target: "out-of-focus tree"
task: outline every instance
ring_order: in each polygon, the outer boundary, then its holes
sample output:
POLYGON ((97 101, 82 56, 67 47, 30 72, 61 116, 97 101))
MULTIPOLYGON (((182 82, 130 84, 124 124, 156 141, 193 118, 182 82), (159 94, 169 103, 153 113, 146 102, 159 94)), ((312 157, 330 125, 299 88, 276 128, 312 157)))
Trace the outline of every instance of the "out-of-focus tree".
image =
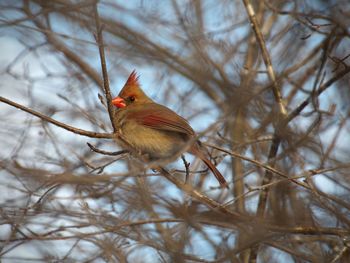
POLYGON ((1 0, 0 4, 1 60, 0 77, 0 259, 4 262, 158 262, 350 262, 350 234, 350 131, 349 117, 350 93, 350 2, 346 0, 309 0, 275 1, 241 0, 143 1, 1 0), (230 189, 222 189, 199 161, 190 156, 166 167, 162 174, 143 167, 126 153, 110 153, 121 150, 111 138, 113 131, 106 106, 110 100, 105 96, 109 81, 112 94, 116 95, 133 68, 141 73, 140 81, 150 97, 176 111, 189 120, 201 137, 218 168, 229 182, 230 189), (103 78, 101 61, 105 61, 109 76, 103 78))

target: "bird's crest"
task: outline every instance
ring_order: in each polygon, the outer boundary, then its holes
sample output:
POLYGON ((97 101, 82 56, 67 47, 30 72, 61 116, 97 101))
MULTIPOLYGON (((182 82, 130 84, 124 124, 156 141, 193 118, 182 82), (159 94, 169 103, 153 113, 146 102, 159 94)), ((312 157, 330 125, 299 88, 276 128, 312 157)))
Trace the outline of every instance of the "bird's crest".
POLYGON ((143 91, 141 88, 139 81, 139 77, 135 70, 133 70, 131 74, 129 76, 118 96, 124 99, 128 98, 129 97, 136 97, 138 102, 142 101, 144 102, 148 102, 152 101, 143 91))
POLYGON ((139 76, 134 69, 131 74, 129 76, 125 84, 125 86, 140 86, 139 81, 139 76))

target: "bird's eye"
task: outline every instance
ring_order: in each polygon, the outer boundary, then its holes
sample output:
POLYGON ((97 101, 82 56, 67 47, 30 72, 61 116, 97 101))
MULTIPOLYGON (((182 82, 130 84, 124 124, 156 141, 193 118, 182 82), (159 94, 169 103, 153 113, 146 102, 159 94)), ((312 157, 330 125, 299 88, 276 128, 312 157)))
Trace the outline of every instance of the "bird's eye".
POLYGON ((129 99, 131 102, 135 101, 135 96, 130 96, 129 99))

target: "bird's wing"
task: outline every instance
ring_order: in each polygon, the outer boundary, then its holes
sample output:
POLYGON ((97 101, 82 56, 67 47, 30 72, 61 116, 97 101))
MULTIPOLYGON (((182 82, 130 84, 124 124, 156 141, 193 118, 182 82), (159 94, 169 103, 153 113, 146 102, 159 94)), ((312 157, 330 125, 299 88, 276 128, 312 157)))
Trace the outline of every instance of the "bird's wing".
POLYGON ((177 132, 188 135, 193 135, 195 134, 193 130, 187 121, 183 118, 168 108, 159 104, 153 103, 148 103, 150 104, 145 104, 140 107, 136 107, 128 113, 127 117, 134 120, 140 124, 154 129, 170 131, 177 132))

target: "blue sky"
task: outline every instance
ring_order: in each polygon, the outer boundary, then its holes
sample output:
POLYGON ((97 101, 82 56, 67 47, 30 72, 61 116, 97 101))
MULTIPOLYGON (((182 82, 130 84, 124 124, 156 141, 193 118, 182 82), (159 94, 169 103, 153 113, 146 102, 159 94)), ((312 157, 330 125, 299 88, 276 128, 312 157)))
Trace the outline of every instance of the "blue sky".
MULTIPOLYGON (((17 74, 26 74, 36 80, 34 85, 28 80, 16 79, 5 74, 0 85, 0 95, 41 111, 53 108, 57 110, 52 117, 61 121, 69 121, 70 125, 89 130, 97 128, 79 115, 65 116, 73 107, 59 97, 60 94, 82 99, 74 102, 82 108, 95 108, 96 112, 90 113, 97 116, 102 123, 108 123, 107 113, 99 105, 97 94, 99 90, 94 83, 81 84, 65 78, 66 69, 61 55, 44 48, 37 51, 39 55, 30 54, 23 57, 12 70, 17 74), (46 79, 42 67, 43 63, 51 71, 63 76, 46 79), (29 98, 33 93, 34 101, 29 98)), ((108 61, 108 67, 118 74, 110 76, 112 93, 116 95, 122 87, 130 72, 135 68, 140 75, 140 81, 147 94, 157 102, 164 104, 186 118, 190 117, 199 109, 206 112, 189 120, 191 124, 198 133, 204 130, 221 117, 214 103, 203 93, 196 90, 189 99, 181 99, 181 94, 191 91, 194 86, 192 82, 178 74, 168 74, 160 65, 151 61, 138 64, 136 59, 129 60, 126 53, 116 61, 108 61), (172 84, 169 94, 165 93, 172 84)), ((168 47, 176 53, 190 55, 185 45, 181 46, 173 39, 185 37, 180 31, 178 35, 167 28, 166 23, 175 23, 175 15, 167 1, 120 1, 115 2, 124 5, 125 11, 118 13, 110 13, 111 18, 115 17, 146 35, 151 35, 155 41, 168 47), (151 13, 165 23, 152 28, 144 21, 135 18, 135 11, 151 13)), ((208 10, 205 14, 205 25, 208 35, 212 34, 212 40, 221 41, 232 46, 244 37, 250 25, 234 27, 246 19, 245 13, 236 16, 234 21, 230 20, 234 5, 224 8, 215 1, 202 1, 208 10), (223 33, 212 33, 223 29, 223 33), (224 31, 231 27, 230 31, 224 31)), ((16 148, 25 130, 24 123, 31 121, 35 124, 28 134, 35 140, 40 142, 42 129, 37 119, 4 104, 0 103, 1 118, 13 134, 9 140, 2 139, 1 144, 6 155, 1 158, 9 158, 16 148)), ((86 149, 86 142, 96 141, 75 135, 56 127, 50 127, 62 146, 66 146, 61 150, 69 156, 68 161, 79 162, 77 156, 86 149)), ((0 40, 0 72, 25 48, 16 38, 18 34, 11 30, 2 28, 0 40)), ((319 97, 321 109, 326 110, 334 103, 337 107, 333 121, 335 125, 318 136, 323 145, 327 146, 336 131, 336 125, 344 114, 345 110, 335 90, 331 88, 319 97)), ((83 32, 57 17, 52 28, 63 34, 73 34, 74 38, 65 42, 72 47, 76 47, 84 43, 94 41, 91 32, 83 32)), ((310 38, 302 42, 299 38, 310 32, 293 24, 285 39, 295 39, 295 46, 301 43, 306 52, 323 40, 323 36, 312 34, 310 38)), ((25 164, 31 164, 33 154, 37 159, 49 153, 56 157, 57 151, 52 145, 44 144, 39 146, 32 141, 25 146, 32 150, 20 152, 25 164)), ((290 65, 293 61, 284 61, 282 56, 278 56, 284 47, 284 38, 279 41, 272 30, 271 38, 276 37, 276 42, 268 44, 274 63, 282 69, 290 65)), ((347 160, 349 137, 349 127, 340 134, 334 157, 347 160)), ((236 83, 240 82, 235 78, 239 73, 246 46, 242 45, 239 49, 242 55, 229 62, 225 69, 236 83)), ((100 64, 96 46, 92 43, 86 45, 82 53, 84 57, 95 69, 99 69, 100 64)), ((331 193, 343 191, 324 176, 318 175, 315 182, 323 191, 331 193)), ((62 205, 79 207, 78 203, 71 204, 68 197, 74 194, 73 190, 67 186, 56 193, 62 205)), ((209 250, 203 252, 200 234, 193 237, 194 251, 206 258, 210 258, 216 252, 209 250)), ((20 191, 13 191, 9 184, 2 183, 0 187, 1 192, 6 193, 3 198, 15 199, 15 196, 21 197, 20 191)), ((37 257, 32 245, 13 250, 14 255, 19 253, 27 257, 37 257)), ((293 123, 295 129, 304 130, 310 123, 310 119, 298 116, 293 123)), ((186 199, 179 190, 169 187, 168 197, 178 200, 186 199)), ((299 93, 290 105, 289 111, 306 98, 307 94, 299 93)), ((212 235, 215 242, 220 242, 220 230, 208 227, 208 233, 212 235)), ((211 58, 219 61, 223 54, 220 50, 208 49, 211 58)), ((314 169, 319 160, 312 156, 307 156, 310 161, 304 169, 314 169)), ((106 169, 107 173, 126 168, 125 164, 121 162, 106 169)), ((27 31, 27 35, 34 37, 27 41, 34 41, 41 38, 40 33, 27 31)), ((116 151, 117 147, 114 143, 106 143, 102 147, 116 151)), ((115 50, 106 48, 107 58, 111 57, 115 58, 115 50)), ((205 183, 209 187, 216 184, 215 179, 210 175, 210 179, 205 183)), ((256 204, 256 197, 247 202, 252 211, 256 204)), ((95 208, 102 204, 89 199, 90 207, 95 208)), ((0 230, 5 236, 8 232, 8 225, 2 225, 0 230)), ((101 12, 109 12, 109 7, 101 3, 100 8, 101 12)), ((155 258, 154 251, 148 250, 149 262, 155 258)), ((283 95, 289 92, 290 85, 283 85, 283 95)), ((252 184, 257 183, 254 175, 246 180, 252 184)), ((218 167, 222 171, 228 168, 224 161, 218 167)), ((52 163, 44 163, 46 167, 58 168, 52 163)), ((311 78, 305 87, 312 88, 313 82, 311 78)), ((181 160, 170 167, 183 166, 181 160)), ((3 183, 9 176, 2 172, 3 183)), ((293 57, 296 61, 302 59, 302 55, 293 57)), ((209 191, 205 194, 216 195, 216 191, 209 191)), ((66 220, 59 220, 56 224, 65 224, 66 220)), ((326 71, 326 80, 333 73, 326 71)), ((192 13, 181 10, 190 18, 192 13)), ((235 242, 232 234, 228 242, 235 242)), ((0 133, 4 134, 4 129, 0 126, 0 133)), ((253 157, 249 151, 244 154, 253 157)), ((329 1, 330 6, 337 1, 329 1)), ((241 1, 236 1, 237 5, 241 5, 241 1)), ((323 1, 314 1, 315 5, 323 1)), ((280 17, 282 25, 284 17, 280 17)), ((231 160, 227 156, 225 162, 231 160)), ((262 77, 259 82, 267 78, 262 77)), ((311 106, 304 111, 311 110, 311 106)), ((108 211, 110 207, 103 207, 108 211)), ((187 158, 192 163, 193 159, 187 158)))

